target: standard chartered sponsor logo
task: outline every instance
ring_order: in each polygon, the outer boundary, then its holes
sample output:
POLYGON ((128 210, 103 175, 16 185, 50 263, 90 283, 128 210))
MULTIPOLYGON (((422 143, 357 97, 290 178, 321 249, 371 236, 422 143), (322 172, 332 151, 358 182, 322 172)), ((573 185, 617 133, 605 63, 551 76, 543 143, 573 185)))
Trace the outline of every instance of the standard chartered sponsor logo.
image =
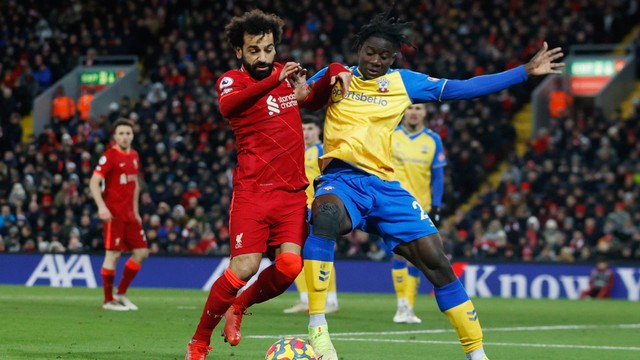
POLYGON ((275 98, 271 95, 267 98, 266 103, 267 101, 267 108, 269 111, 269 115, 279 114, 280 112, 279 106, 275 98))
POLYGON ((290 108, 298 105, 296 98, 294 93, 286 96, 281 96, 277 98, 271 95, 266 100, 267 104, 267 108, 269 111, 269 115, 279 114, 282 109, 290 108))
POLYGON ((298 105, 296 98, 294 93, 289 94, 291 95, 278 97, 278 102, 281 104, 280 107, 282 109, 293 107, 298 105))

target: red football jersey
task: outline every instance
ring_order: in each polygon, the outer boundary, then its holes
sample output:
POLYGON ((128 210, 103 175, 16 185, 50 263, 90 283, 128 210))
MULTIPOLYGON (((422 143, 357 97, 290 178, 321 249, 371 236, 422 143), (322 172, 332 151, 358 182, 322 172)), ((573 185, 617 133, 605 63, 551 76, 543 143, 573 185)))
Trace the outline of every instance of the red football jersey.
POLYGON ((219 78, 216 88, 218 92, 221 111, 229 120, 236 139, 238 163, 233 176, 233 189, 265 192, 277 189, 292 191, 305 189, 308 185, 304 165, 304 142, 298 105, 293 89, 286 80, 279 83, 277 78, 282 65, 276 63, 274 73, 261 81, 252 78, 244 69, 228 71, 219 78), (240 110, 227 115, 223 109, 233 107, 240 110), (252 101, 248 105, 236 106, 241 102, 245 103, 248 98, 252 101), (253 91, 258 88, 263 90, 253 91))
POLYGON ((136 221, 136 217, 133 210, 133 205, 135 186, 138 175, 140 163, 138 153, 132 149, 127 153, 120 150, 115 146, 106 151, 99 160, 94 172, 104 179, 104 184, 103 197, 106 205, 113 217, 125 221, 136 221))

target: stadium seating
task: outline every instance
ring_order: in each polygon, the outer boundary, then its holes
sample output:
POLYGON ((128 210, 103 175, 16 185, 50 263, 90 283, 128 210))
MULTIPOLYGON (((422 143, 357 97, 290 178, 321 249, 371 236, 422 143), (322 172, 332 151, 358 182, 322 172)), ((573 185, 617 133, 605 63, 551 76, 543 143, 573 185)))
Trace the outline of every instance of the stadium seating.
MULTIPOLYGON (((119 116, 129 117, 138 124, 134 146, 142 156, 144 185, 140 207, 152 252, 179 254, 226 254, 228 250, 228 216, 235 145, 229 126, 220 116, 213 84, 220 74, 238 65, 223 37, 223 26, 231 16, 249 8, 239 3, 228 9, 225 2, 198 2, 195 9, 191 2, 173 1, 152 8, 146 0, 117 1, 108 15, 80 2, 55 2, 45 6, 32 0, 0 3, 1 28, 0 45, 0 153, 0 251, 98 251, 102 249, 100 225, 88 189, 88 181, 100 155, 110 143, 109 126, 119 116), (29 113, 33 98, 75 66, 79 56, 93 51, 99 55, 136 54, 144 66, 141 96, 113 104, 111 113, 99 118, 60 124, 55 121, 42 133, 20 142, 23 132, 18 120, 29 113)), ((639 257, 640 235, 624 227, 608 233, 609 215, 619 202, 636 221, 639 216, 626 194, 637 195, 636 172, 637 150, 625 141, 637 128, 637 111, 634 118, 606 126, 592 113, 580 119, 562 119, 549 133, 541 154, 535 144, 523 159, 509 158, 516 175, 506 177, 499 189, 482 197, 478 205, 467 214, 457 214, 459 221, 444 227, 449 249, 455 256, 487 257, 536 258, 547 248, 554 253, 569 245, 577 258, 589 258, 583 252, 639 257), (544 233, 552 218, 565 238, 547 246, 544 233), (607 236, 608 250, 584 228, 591 218, 596 222, 596 230, 607 236), (586 239, 581 246, 571 245, 579 230, 586 239), (538 219, 539 228, 532 232, 527 225, 529 217, 538 219), (588 141, 587 149, 567 148, 584 139, 588 141), (576 194, 585 182, 592 190, 576 194), (606 188, 605 200, 596 194, 606 188), (561 186, 544 186, 547 180, 561 186), (614 124, 618 134, 609 134, 614 124)), ((552 46, 619 41, 639 17, 620 7, 610 19, 599 1, 568 2, 552 1, 530 6, 520 2, 452 2, 396 0, 396 13, 415 24, 415 48, 405 48, 397 66, 407 67, 439 77, 462 78, 505 70, 528 60, 546 38, 552 46)), ((512 150, 516 135, 511 117, 528 99, 534 81, 479 100, 429 104, 428 125, 442 136, 447 153, 445 212, 451 214, 477 190, 478 185, 512 150)), ((350 42, 358 28, 388 4, 384 2, 338 2, 336 7, 313 1, 304 11, 295 3, 277 0, 263 2, 288 21, 278 55, 278 60, 299 59, 312 73, 335 60, 353 65, 356 61, 350 42)), ((369 245, 351 246, 346 242, 344 255, 365 257, 369 245)))

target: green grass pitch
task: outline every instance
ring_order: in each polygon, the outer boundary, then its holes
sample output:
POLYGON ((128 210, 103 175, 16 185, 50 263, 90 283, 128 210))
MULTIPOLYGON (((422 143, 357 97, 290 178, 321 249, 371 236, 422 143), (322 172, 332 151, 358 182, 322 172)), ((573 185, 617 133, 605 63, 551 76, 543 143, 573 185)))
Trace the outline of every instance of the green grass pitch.
MULTIPOLYGON (((108 312, 100 309, 102 289, 0 286, 0 359, 183 359, 185 347, 197 324, 207 292, 192 290, 165 290, 132 288, 128 295, 141 309, 136 312, 108 312)), ((640 303, 610 300, 593 301, 493 299, 474 299, 484 330, 485 349, 491 360, 508 359, 560 359, 564 360, 605 359, 640 359, 640 303)), ((342 360, 464 359, 464 355, 446 317, 438 311, 433 296, 421 296, 417 301, 416 312, 424 321, 419 325, 398 325, 391 322, 395 307, 395 298, 391 295, 339 293, 341 312, 327 316, 334 343, 342 360)), ((281 335, 305 335, 308 321, 306 314, 286 315, 281 311, 295 302, 297 294, 289 292, 280 297, 250 309, 253 315, 245 318, 243 325, 243 339, 240 345, 233 348, 223 342, 218 328, 213 333, 211 359, 262 359, 269 346, 281 335)))

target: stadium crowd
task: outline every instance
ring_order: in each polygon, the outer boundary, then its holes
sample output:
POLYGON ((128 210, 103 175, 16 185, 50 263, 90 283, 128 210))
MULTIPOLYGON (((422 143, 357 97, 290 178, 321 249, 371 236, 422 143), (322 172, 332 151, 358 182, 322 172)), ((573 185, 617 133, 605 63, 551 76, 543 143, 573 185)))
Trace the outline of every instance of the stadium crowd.
MULTIPOLYGON (((220 74, 238 65, 223 37, 222 27, 230 17, 256 5, 277 12, 288 20, 278 54, 279 60, 298 59, 311 73, 334 61, 356 64, 350 42, 360 25, 389 5, 384 1, 302 1, 216 2, 165 0, 126 0, 114 2, 111 14, 98 13, 98 1, 63 1, 42 3, 34 0, 1 2, 0 7, 0 153, 0 251, 89 251, 102 249, 102 232, 87 186, 95 164, 110 142, 110 123, 123 116, 136 122, 134 146, 141 155, 143 183, 140 210, 152 253, 183 254, 227 254, 229 237, 227 226, 235 143, 229 127, 219 114, 214 83, 220 74), (30 112, 33 98, 77 65, 80 55, 136 54, 144 67, 139 99, 122 98, 104 117, 83 121, 77 118, 61 124, 55 117, 43 133, 24 141, 20 119, 30 112)), ((640 232, 633 227, 640 215, 632 200, 637 194, 638 148, 632 144, 638 124, 638 110, 624 122, 616 119, 608 123, 598 114, 582 114, 579 118, 561 119, 532 142, 530 151, 521 159, 511 154, 510 169, 497 190, 485 195, 469 213, 455 212, 456 222, 446 222, 442 229, 453 257, 496 257, 555 261, 570 257, 586 259, 599 252, 626 258, 640 258, 640 232)), ((398 0, 395 12, 415 24, 414 48, 406 47, 396 67, 407 67, 439 77, 462 78, 513 68, 529 58, 545 39, 554 47, 619 41, 638 20, 638 10, 625 1, 612 5, 595 0, 538 2, 534 7, 518 1, 422 1, 398 0)), ((428 105, 428 126, 442 136, 447 154, 445 209, 450 215, 473 193, 486 176, 512 150, 516 134, 510 119, 528 99, 533 82, 479 100, 428 105)), ((384 258, 375 241, 362 234, 353 234, 338 244, 343 256, 384 258)))
POLYGON ((553 119, 549 127, 540 129, 538 136, 530 142, 526 154, 521 158, 511 157, 508 170, 504 172, 499 187, 482 195, 469 213, 458 212, 453 220, 444 227, 453 257, 520 259, 524 261, 553 261, 568 262, 592 260, 598 257, 620 260, 640 260, 640 209, 636 200, 640 194, 640 147, 636 141, 640 127, 640 99, 635 99, 631 113, 623 117, 619 112, 608 120, 597 111, 590 113, 579 112, 578 116, 553 119))

